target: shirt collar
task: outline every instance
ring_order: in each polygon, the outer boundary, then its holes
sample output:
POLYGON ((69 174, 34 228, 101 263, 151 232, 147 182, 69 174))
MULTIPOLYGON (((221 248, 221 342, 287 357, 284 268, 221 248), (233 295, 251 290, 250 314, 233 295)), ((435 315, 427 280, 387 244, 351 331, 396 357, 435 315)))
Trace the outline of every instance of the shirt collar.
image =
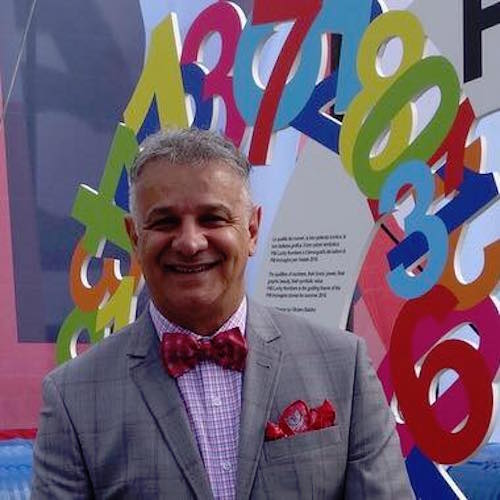
MULTIPOLYGON (((149 306, 149 312, 158 335, 161 341, 162 337, 165 332, 172 333, 182 333, 191 334, 197 338, 201 338, 203 337, 168 320, 156 307, 150 299, 149 306)), ((247 301, 246 296, 244 296, 239 306, 233 314, 228 319, 212 336, 222 331, 229 330, 236 327, 240 329, 241 334, 245 336, 247 305, 247 301)))

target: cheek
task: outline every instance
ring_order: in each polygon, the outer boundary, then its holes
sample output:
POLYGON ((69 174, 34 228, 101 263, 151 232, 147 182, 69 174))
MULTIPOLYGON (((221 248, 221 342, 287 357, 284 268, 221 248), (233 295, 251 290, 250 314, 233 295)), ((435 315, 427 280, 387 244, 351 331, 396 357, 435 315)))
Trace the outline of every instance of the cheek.
POLYGON ((219 244, 218 246, 221 251, 232 260, 241 260, 246 257, 249 243, 245 235, 240 232, 237 232, 233 230, 224 235, 224 238, 219 240, 219 244))
POLYGON ((232 234, 230 239, 227 240, 227 250, 226 254, 231 262, 233 271, 237 269, 244 268, 250 252, 251 252, 251 243, 245 234, 239 233, 232 234))
POLYGON ((157 260, 165 247, 165 238, 160 234, 149 234, 148 236, 140 239, 138 243, 138 252, 140 255, 140 260, 148 265, 153 264, 155 260, 157 260))

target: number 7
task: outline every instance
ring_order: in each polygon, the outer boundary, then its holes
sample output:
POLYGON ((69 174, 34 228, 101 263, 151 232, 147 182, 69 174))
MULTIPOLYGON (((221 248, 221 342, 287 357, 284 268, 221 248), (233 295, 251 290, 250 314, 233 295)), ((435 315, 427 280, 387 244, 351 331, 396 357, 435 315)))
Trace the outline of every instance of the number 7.
POLYGON ((321 8, 322 0, 303 1, 299 0, 277 0, 270 2, 263 0, 255 0, 252 24, 261 24, 273 22, 284 22, 295 18, 295 22, 280 53, 272 72, 265 92, 261 101, 255 125, 249 152, 249 161, 254 164, 263 164, 267 163, 268 148, 273 128, 274 120, 287 78, 305 37, 321 8))

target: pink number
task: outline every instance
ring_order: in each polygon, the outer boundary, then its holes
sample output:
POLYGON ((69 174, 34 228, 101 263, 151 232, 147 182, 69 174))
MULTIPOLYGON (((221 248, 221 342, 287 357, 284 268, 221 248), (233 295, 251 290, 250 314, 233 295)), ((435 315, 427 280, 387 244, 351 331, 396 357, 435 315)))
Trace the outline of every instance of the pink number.
POLYGON ((226 112, 226 119, 225 134, 237 146, 241 144, 246 125, 236 106, 233 94, 231 73, 234 61, 237 44, 244 24, 246 20, 245 15, 240 7, 230 2, 218 2, 207 7, 196 19, 192 24, 185 38, 181 60, 181 64, 186 64, 194 62, 202 63, 204 45, 209 36, 215 32, 219 33, 222 41, 221 53, 218 62, 211 72, 206 75, 203 91, 203 98, 209 98, 215 96, 221 96, 225 104, 226 112))

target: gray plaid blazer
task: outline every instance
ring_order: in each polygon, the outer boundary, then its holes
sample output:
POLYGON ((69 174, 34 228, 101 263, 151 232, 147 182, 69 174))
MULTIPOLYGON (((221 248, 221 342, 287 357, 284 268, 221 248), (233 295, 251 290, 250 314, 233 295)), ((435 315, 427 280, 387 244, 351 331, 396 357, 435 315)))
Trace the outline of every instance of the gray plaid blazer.
MULTIPOLYGON (((244 374, 237 482, 237 499, 291 499, 298 498, 401 499, 414 498, 403 462, 394 423, 379 382, 366 356, 364 344, 356 335, 323 329, 305 320, 249 301, 247 327, 249 353, 244 374), (329 399, 336 409, 336 422, 332 427, 270 442, 263 440, 267 420, 277 421, 280 414, 290 403, 299 399, 314 407, 329 399)), ((43 386, 44 401, 34 452, 33 499, 69 499, 92 498, 121 499, 208 499, 213 498, 208 478, 176 382, 165 373, 159 354, 159 340, 147 311, 134 323, 95 346, 86 353, 58 368, 45 378, 43 386)))

